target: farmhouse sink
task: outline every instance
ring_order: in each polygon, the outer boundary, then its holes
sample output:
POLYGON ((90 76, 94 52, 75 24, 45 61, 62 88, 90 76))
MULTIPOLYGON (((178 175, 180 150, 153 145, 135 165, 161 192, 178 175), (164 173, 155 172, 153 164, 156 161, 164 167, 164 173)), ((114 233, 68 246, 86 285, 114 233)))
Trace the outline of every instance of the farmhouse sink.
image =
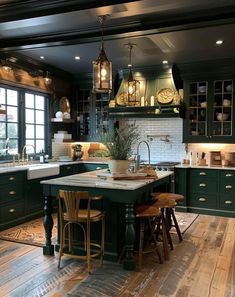
POLYGON ((28 166, 27 174, 27 178, 28 180, 51 176, 56 175, 58 175, 60 172, 60 168, 58 164, 31 164, 29 165, 25 165, 26 167, 28 166))
POLYGON ((49 164, 47 163, 43 164, 37 163, 39 164, 25 164, 13 166, 0 166, 0 173, 5 173, 18 171, 27 169, 27 179, 35 179, 40 178, 57 175, 60 173, 60 169, 59 164, 49 164))

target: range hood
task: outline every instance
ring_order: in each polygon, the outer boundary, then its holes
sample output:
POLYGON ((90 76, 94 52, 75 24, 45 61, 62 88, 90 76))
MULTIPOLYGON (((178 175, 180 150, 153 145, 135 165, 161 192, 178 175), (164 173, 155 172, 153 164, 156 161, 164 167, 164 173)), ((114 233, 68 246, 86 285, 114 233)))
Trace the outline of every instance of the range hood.
POLYGON ((155 70, 152 68, 147 71, 135 71, 135 77, 140 83, 140 91, 139 98, 142 98, 138 104, 131 106, 132 104, 128 103, 125 98, 127 98, 126 87, 126 77, 123 77, 119 88, 114 100, 110 101, 108 112, 109 117, 153 117, 165 118, 178 117, 184 118, 185 112, 185 106, 179 94, 179 90, 184 86, 177 66, 175 63, 172 68, 164 69, 162 67, 155 70), (163 94, 164 90, 168 90, 172 98, 163 103, 159 98, 159 94, 163 94), (155 75, 156 72, 159 75, 155 75), (153 103, 151 99, 154 99, 153 103))

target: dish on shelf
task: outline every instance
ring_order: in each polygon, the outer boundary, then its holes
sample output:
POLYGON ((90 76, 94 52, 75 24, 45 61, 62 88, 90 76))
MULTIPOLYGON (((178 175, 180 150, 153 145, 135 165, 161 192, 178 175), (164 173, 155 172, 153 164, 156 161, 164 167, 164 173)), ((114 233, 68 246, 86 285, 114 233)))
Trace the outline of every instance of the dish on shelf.
POLYGON ((200 104, 202 108, 206 108, 207 106, 207 102, 205 101, 206 102, 201 102, 200 104))
POLYGON ((201 93, 205 93, 206 91, 206 86, 199 86, 198 88, 198 92, 201 93))
POLYGON ((227 92, 231 92, 232 90, 232 84, 228 85, 227 85, 225 89, 226 89, 227 92))
POLYGON ((124 106, 127 104, 127 93, 125 92, 121 92, 123 93, 120 93, 116 100, 117 105, 124 106))
POLYGON ((60 110, 61 112, 66 113, 70 113, 70 104, 68 99, 66 99, 68 98, 63 96, 60 100, 59 104, 60 110))
POLYGON ((231 101, 227 99, 224 99, 223 102, 223 106, 226 107, 230 107, 231 105, 231 101))
POLYGON ((169 104, 173 101, 175 94, 174 90, 173 90, 169 88, 164 88, 160 90, 157 94, 157 99, 158 103, 163 104, 169 104))
POLYGON ((217 116, 217 120, 221 121, 225 121, 229 118, 229 114, 227 113, 218 113, 217 116))

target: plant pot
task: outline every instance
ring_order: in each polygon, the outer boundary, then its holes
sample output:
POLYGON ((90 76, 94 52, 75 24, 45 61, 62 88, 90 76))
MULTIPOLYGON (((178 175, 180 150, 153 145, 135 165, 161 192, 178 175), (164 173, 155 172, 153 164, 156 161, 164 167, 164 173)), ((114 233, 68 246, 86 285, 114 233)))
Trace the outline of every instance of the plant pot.
POLYGON ((109 160, 108 163, 110 172, 113 174, 114 173, 126 173, 129 167, 130 163, 130 161, 128 160, 109 160))

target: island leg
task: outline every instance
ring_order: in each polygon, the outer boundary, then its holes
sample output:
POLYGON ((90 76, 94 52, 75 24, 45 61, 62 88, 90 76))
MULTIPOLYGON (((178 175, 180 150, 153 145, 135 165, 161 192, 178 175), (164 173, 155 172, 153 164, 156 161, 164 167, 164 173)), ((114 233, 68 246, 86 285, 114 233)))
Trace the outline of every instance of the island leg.
POLYGON ((54 255, 54 245, 51 244, 52 231, 54 223, 53 221, 52 214, 53 209, 52 202, 52 197, 46 196, 44 196, 44 220, 43 225, 44 225, 46 241, 44 246, 43 247, 43 254, 46 255, 54 255))
POLYGON ((126 212, 125 216, 126 222, 125 243, 125 252, 126 250, 125 258, 123 264, 123 268, 127 270, 133 270, 135 269, 134 254, 134 249, 135 231, 134 224, 135 218, 133 209, 133 205, 132 203, 128 203, 127 205, 126 203, 126 212))

